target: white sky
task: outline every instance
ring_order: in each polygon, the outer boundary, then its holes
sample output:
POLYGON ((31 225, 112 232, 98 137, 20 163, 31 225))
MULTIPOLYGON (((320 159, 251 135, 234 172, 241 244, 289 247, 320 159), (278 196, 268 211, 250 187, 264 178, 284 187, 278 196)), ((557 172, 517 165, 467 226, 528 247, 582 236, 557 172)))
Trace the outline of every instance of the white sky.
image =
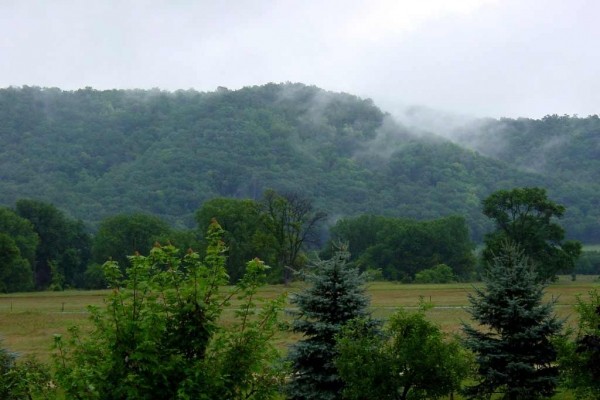
POLYGON ((371 98, 386 111, 398 114, 404 107, 417 105, 470 116, 540 117, 547 114, 578 114, 582 116, 600 113, 600 0, 340 0, 330 1, 222 0, 218 1, 156 0, 138 1, 120 0, 0 0, 0 87, 24 85, 73 89, 89 86, 99 89, 118 88, 143 88, 215 90, 218 85, 232 89, 271 82, 299 82, 371 98))

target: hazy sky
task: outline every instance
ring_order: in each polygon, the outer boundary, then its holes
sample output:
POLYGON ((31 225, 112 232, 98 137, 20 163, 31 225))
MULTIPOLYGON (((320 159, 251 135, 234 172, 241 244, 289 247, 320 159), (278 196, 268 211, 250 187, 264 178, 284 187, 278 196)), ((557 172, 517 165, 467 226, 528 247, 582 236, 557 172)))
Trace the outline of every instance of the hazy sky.
POLYGON ((154 0, 140 1, 116 0, 42 1, 0 0, 0 87, 24 85, 73 89, 89 86, 99 89, 114 88, 143 88, 215 90, 218 85, 232 89, 271 82, 302 82, 335 91, 343 91, 371 98, 386 111, 396 113, 408 106, 418 105, 471 116, 540 117, 547 114, 578 114, 582 116, 600 113, 600 2, 595 0, 338 0, 332 1, 154 0))

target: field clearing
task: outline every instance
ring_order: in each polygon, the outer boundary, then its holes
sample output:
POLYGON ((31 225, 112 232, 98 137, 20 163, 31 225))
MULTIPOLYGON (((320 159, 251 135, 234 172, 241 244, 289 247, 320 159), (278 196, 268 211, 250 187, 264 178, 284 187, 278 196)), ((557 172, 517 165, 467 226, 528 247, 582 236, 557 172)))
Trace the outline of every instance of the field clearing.
MULTIPOLYGON (((109 290, 91 291, 37 292, 0 295, 0 336, 4 341, 3 346, 23 354, 34 354, 46 361, 49 357, 54 334, 65 334, 68 328, 76 324, 85 329, 90 327, 87 308, 90 305, 102 307, 109 290)), ((428 311, 429 318, 437 323, 447 332, 460 332, 461 321, 468 322, 468 294, 473 292, 474 285, 467 283, 429 285, 403 284, 387 282, 371 282, 366 286, 371 300, 371 308, 376 318, 387 319, 398 307, 416 308, 421 300, 433 304, 434 308, 428 311)), ((578 295, 585 295, 592 287, 600 287, 597 277, 579 275, 577 281, 571 281, 569 277, 564 277, 547 288, 546 301, 556 300, 555 310, 557 315, 567 319, 567 323, 571 325, 577 324, 572 312, 578 295)), ((280 285, 272 285, 263 288, 259 295, 264 298, 273 298, 282 293, 292 294, 303 289, 300 282, 287 287, 280 285)), ((282 348, 300 337, 289 332, 284 332, 274 340, 282 348)), ((230 321, 237 304, 234 300, 223 315, 224 323, 230 321)), ((283 318, 290 320, 290 316, 286 313, 283 318)))
MULTIPOLYGON (((90 328, 88 305, 103 307, 105 297, 111 292, 107 290, 92 291, 37 292, 0 295, 0 338, 4 339, 3 346, 21 354, 33 354, 43 361, 50 361, 52 343, 54 334, 65 334, 70 326, 79 325, 83 331, 90 328)), ((430 285, 404 284, 385 282, 371 282, 366 287, 371 300, 371 308, 374 316, 381 319, 386 319, 400 307, 415 309, 421 301, 433 303, 433 308, 427 312, 429 318, 440 325, 446 332, 459 333, 462 321, 469 322, 468 307, 468 295, 478 285, 463 283, 430 285)), ((567 318, 567 324, 572 326, 576 324, 573 306, 578 295, 585 295, 593 288, 600 288, 600 283, 597 276, 578 276, 576 281, 572 281, 570 276, 564 276, 546 289, 546 301, 555 300, 555 313, 562 318, 567 318)), ((265 286, 260 292, 260 296, 267 299, 274 298, 282 293, 292 294, 303 289, 303 283, 296 283, 288 287, 277 285, 265 286)), ((301 335, 288 332, 282 332, 274 338, 275 344, 283 350, 290 344, 300 339, 301 335)), ((231 321, 236 305, 236 300, 224 311, 222 319, 225 324, 231 321)), ((573 395, 567 392, 559 392, 552 399, 557 400, 573 400, 573 395)), ((286 312, 282 318, 291 322, 291 316, 286 312)), ((458 400, 462 397, 454 396, 458 400)))

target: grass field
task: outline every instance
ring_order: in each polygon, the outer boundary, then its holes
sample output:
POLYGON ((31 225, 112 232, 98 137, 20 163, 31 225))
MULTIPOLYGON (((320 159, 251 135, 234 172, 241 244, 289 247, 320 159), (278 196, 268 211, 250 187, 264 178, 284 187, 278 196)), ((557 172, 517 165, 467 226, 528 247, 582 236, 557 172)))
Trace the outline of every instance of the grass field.
MULTIPOLYGON (((45 360, 50 353, 53 335, 65 333, 68 327, 75 325, 89 326, 87 305, 103 306, 105 297, 108 291, 65 291, 63 292, 41 292, 0 295, 0 336, 4 341, 4 346, 23 354, 35 354, 45 360)), ((400 284, 388 282, 373 282, 368 284, 368 292, 371 298, 371 307, 374 315, 384 320, 399 307, 417 307, 420 298, 427 302, 433 303, 434 308, 428 312, 429 317, 448 332, 458 332, 462 321, 468 321, 469 317, 465 308, 469 305, 467 295, 474 290, 472 284, 454 284, 432 285, 400 284)), ((555 311, 561 317, 568 318, 568 323, 572 324, 576 323, 573 310, 577 295, 585 294, 594 286, 600 286, 595 277, 581 276, 574 282, 568 277, 564 277, 547 288, 547 300, 556 299, 555 311)), ((296 284, 289 287, 278 285, 266 286, 261 292, 262 297, 272 298, 283 292, 290 294, 301 289, 301 284, 296 284)), ((296 339, 286 332, 278 340, 282 346, 296 339)), ((224 315, 226 320, 236 306, 234 302, 224 315)))
POLYGON ((583 251, 600 251, 600 244, 594 244, 592 245, 583 245, 583 251))
MULTIPOLYGON (((49 361, 54 334, 64 334, 72 325, 79 325, 84 329, 89 326, 87 305, 103 306, 108 291, 65 291, 63 292, 41 292, 0 295, 0 336, 4 341, 3 346, 21 354, 33 354, 43 361, 49 361)), ((431 302, 435 307, 428 312, 429 318, 437 323, 447 332, 460 332, 461 321, 468 322, 468 294, 473 291, 474 284, 453 284, 431 285, 402 284, 387 282, 372 282, 367 286, 371 301, 372 312, 377 318, 385 319, 399 307, 416 308, 421 298, 427 302, 431 302)), ((556 300, 555 311, 558 316, 565 318, 570 326, 577 323, 573 310, 577 295, 585 295, 591 289, 599 286, 598 277, 580 276, 573 282, 570 277, 563 277, 546 289, 546 300, 556 300)), ((262 289, 261 296, 265 298, 273 298, 283 292, 291 294, 302 289, 302 284, 295 284, 289 287, 278 285, 268 286, 262 289)), ((298 340, 300 336, 284 331, 276 339, 277 345, 283 349, 290 343, 298 340)), ((236 306, 234 302, 224 313, 225 324, 233 312, 236 306)), ((566 400, 572 398, 567 394, 557 394, 554 399, 566 400)))

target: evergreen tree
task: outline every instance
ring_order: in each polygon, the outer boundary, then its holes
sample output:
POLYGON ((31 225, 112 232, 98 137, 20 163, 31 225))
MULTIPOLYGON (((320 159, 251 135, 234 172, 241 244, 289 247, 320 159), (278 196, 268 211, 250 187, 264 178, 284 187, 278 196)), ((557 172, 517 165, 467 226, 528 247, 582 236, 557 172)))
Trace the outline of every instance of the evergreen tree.
POLYGON ((355 318, 367 316, 368 299, 364 292, 364 276, 355 268, 346 265, 350 255, 342 246, 330 260, 318 261, 306 275, 306 280, 311 284, 308 288, 292 297, 291 302, 298 307, 293 324, 293 331, 304 334, 304 338, 292 347, 290 354, 293 372, 292 379, 288 386, 288 394, 290 399, 341 399, 343 383, 334 364, 337 354, 335 338, 345 323, 355 318))
POLYGON ((476 293, 469 298, 472 308, 470 312, 474 320, 484 328, 479 330, 467 324, 463 325, 466 346, 476 354, 480 379, 476 385, 467 388, 465 392, 470 397, 488 396, 494 393, 503 393, 505 399, 535 399, 553 396, 558 378, 558 369, 556 365, 557 353, 550 340, 560 332, 563 323, 553 314, 553 303, 542 303, 545 287, 539 283, 528 260, 515 245, 505 244, 500 254, 493 260, 484 279, 485 289, 475 289, 476 293))

